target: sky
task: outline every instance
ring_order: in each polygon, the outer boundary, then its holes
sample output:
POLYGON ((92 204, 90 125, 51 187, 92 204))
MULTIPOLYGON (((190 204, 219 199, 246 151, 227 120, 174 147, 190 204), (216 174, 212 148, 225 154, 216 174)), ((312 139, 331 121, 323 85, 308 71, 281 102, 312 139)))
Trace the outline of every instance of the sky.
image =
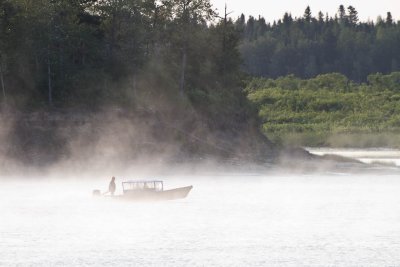
POLYGON ((363 21, 371 20, 375 21, 379 14, 385 19, 388 11, 391 12, 394 20, 400 20, 400 0, 381 0, 377 1, 369 0, 354 0, 350 1, 346 0, 331 0, 327 1, 315 0, 302 1, 296 0, 278 0, 280 1, 262 0, 210 0, 211 2, 222 16, 224 12, 224 6, 226 2, 228 12, 232 11, 231 17, 236 18, 242 13, 246 15, 246 19, 250 15, 257 17, 261 15, 269 22, 282 18, 284 13, 287 12, 291 13, 293 17, 299 17, 303 15, 305 8, 309 5, 311 9, 313 16, 317 16, 320 10, 324 13, 328 12, 330 16, 334 16, 337 12, 338 8, 341 4, 347 8, 350 4, 357 9, 360 20, 363 21))

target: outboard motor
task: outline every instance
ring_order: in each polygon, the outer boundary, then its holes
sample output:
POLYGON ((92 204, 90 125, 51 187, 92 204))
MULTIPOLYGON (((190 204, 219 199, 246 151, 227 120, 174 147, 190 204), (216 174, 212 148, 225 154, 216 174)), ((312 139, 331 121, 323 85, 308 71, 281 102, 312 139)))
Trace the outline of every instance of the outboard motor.
POLYGON ((98 189, 94 190, 93 189, 92 196, 93 196, 97 197, 101 195, 101 194, 100 190, 96 190, 98 189))

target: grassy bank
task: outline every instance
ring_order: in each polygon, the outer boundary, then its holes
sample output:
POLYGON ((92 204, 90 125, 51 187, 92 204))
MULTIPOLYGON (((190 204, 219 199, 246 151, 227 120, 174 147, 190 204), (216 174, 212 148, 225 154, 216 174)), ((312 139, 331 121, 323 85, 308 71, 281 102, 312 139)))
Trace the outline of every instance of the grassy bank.
POLYGON ((290 146, 331 147, 356 148, 387 147, 394 148, 400 148, 400 132, 396 133, 395 132, 389 133, 351 133, 333 134, 328 132, 322 133, 307 132, 303 133, 283 133, 279 134, 273 133, 266 133, 271 140, 276 143, 281 145, 290 146))
POLYGON ((386 146, 396 147, 400 145, 400 140, 397 136, 400 131, 400 72, 387 75, 375 74, 368 77, 369 82, 360 84, 352 82, 342 75, 334 73, 321 75, 309 80, 302 80, 291 75, 274 80, 270 79, 255 79, 250 82, 247 87, 248 98, 257 110, 262 123, 262 131, 273 140, 281 144, 312 146, 355 146, 359 147, 386 146))

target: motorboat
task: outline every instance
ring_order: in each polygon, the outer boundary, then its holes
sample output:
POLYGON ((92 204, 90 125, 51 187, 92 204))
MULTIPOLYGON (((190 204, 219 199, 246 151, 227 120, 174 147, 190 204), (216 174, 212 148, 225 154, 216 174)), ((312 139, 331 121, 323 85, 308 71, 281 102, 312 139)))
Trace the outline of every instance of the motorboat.
POLYGON ((157 200, 169 200, 182 199, 187 197, 193 186, 189 186, 177 188, 172 189, 164 190, 164 186, 163 181, 159 180, 130 180, 122 182, 122 187, 123 193, 119 195, 111 195, 101 194, 100 190, 94 190, 93 193, 94 196, 105 196, 118 199, 127 200, 134 200, 143 201, 150 200, 148 201, 157 200))

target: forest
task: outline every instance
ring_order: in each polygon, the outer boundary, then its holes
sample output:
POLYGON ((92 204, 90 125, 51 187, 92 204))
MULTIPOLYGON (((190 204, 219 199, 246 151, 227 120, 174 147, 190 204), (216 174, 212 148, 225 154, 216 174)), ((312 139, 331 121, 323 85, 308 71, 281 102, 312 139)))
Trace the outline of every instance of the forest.
POLYGON ((212 91, 217 92, 229 88, 233 91, 241 84, 239 75, 240 57, 238 48, 239 38, 232 21, 218 18, 209 1, 204 0, 138 1, 76 0, 72 1, 58 0, 25 1, 19 0, 0 0, 0 72, 2 96, 1 101, 21 108, 36 109, 44 106, 97 108, 106 105, 116 105, 126 107, 141 105, 148 105, 160 98, 187 98, 202 101, 212 91))
POLYGON ((319 11, 315 17, 307 6, 302 17, 293 18, 290 13, 285 13, 282 19, 269 23, 261 16, 257 19, 251 16, 246 20, 244 14, 234 22, 241 33, 240 49, 243 60, 242 69, 250 75, 247 85, 248 97, 259 113, 263 132, 273 141, 287 145, 322 146, 358 146, 362 147, 381 146, 398 146, 400 129, 399 105, 400 75, 400 23, 395 21, 390 12, 374 21, 359 22, 357 9, 352 6, 345 8, 342 4, 332 17, 319 11))
POLYGON ((378 73, 388 74, 400 70, 400 24, 393 19, 390 11, 383 17, 378 17, 376 21, 359 21, 358 12, 354 6, 345 7, 340 5, 336 14, 332 15, 322 13, 321 11, 313 13, 310 7, 306 8, 302 17, 295 18, 289 13, 285 13, 282 19, 269 23, 262 16, 255 18, 251 16, 247 18, 243 15, 235 21, 235 25, 241 32, 241 41, 240 49, 244 62, 243 69, 252 75, 273 78, 293 74, 301 78, 312 78, 319 74, 336 72, 344 75, 353 81, 360 82, 366 82, 369 74, 378 73))
POLYGON ((200 108, 216 101, 231 99, 223 108, 238 108, 236 101, 243 102, 241 92, 245 75, 274 78, 291 74, 301 78, 311 78, 324 73, 341 73, 354 82, 367 82, 368 75, 375 73, 387 74, 400 70, 400 23, 395 22, 390 12, 374 21, 359 22, 357 8, 340 6, 333 17, 320 12, 314 17, 310 7, 306 8, 303 17, 293 18, 290 13, 285 13, 282 19, 269 23, 262 16, 258 18, 241 16, 234 20, 217 12, 208 0, 133 1, 129 0, 112 1, 104 0, 42 0, 38 1, 0 0, 0 69, 1 103, 31 109, 41 108, 46 106, 95 108, 105 105, 130 106, 150 105, 156 99, 167 99, 173 103, 185 101, 200 108))
POLYGON ((315 17, 308 6, 301 18, 294 18, 287 12, 280 20, 269 23, 263 16, 230 18, 226 13, 215 10, 209 0, 36 0, 0 0, 0 122, 8 128, 0 137, 8 146, 1 153, 29 162, 41 155, 39 162, 48 162, 72 153, 69 141, 84 134, 90 142, 105 142, 100 136, 119 121, 126 121, 122 128, 117 125, 110 136, 119 136, 122 131, 127 134, 119 153, 129 156, 151 151, 154 155, 170 152, 181 160, 189 155, 204 158, 210 155, 235 158, 260 159, 272 158, 277 153, 276 146, 268 138, 281 143, 280 137, 301 132, 311 134, 309 144, 324 144, 328 132, 398 132, 397 107, 398 74, 400 69, 400 23, 395 21, 389 12, 377 21, 360 22, 356 8, 340 6, 333 17, 320 12, 315 17), (136 139, 128 134, 134 132, 136 139))
POLYGON ((119 157, 121 161, 143 158, 147 155, 168 161, 218 157, 223 158, 260 158, 264 161, 274 151, 270 142, 260 131, 256 112, 247 99, 243 88, 245 75, 241 69, 240 34, 233 21, 224 14, 217 14, 209 0, 117 0, 42 0, 36 1, 14 0, 0 0, 0 129, 0 154, 30 164, 49 164, 63 159, 83 157, 84 161, 94 155, 101 155, 103 160, 109 156, 110 160, 119 157))

